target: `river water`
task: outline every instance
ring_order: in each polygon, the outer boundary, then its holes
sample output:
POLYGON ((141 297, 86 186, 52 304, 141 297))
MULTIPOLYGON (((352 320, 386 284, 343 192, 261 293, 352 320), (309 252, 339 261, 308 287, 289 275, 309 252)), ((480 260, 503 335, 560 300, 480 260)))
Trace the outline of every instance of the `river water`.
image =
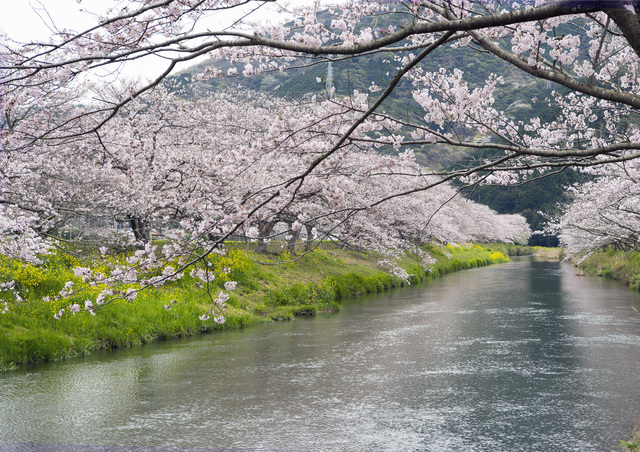
POLYGON ((375 451, 617 451, 619 440, 626 439, 640 414, 640 316, 631 307, 640 308, 640 296, 601 278, 575 276, 571 265, 522 259, 510 263, 460 272, 422 286, 348 302, 340 314, 279 323, 43 365, 31 366, 0 374, 0 450, 33 451, 94 450, 162 450, 166 447, 201 450, 375 451))

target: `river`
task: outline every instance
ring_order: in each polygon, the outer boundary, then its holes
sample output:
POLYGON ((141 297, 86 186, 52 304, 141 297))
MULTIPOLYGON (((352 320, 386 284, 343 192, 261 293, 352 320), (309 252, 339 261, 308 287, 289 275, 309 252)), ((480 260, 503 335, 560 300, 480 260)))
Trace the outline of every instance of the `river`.
POLYGON ((640 414, 640 316, 631 307, 640 308, 640 295, 601 278, 576 276, 571 265, 522 259, 510 263, 459 272, 421 286, 347 302, 339 314, 279 323, 124 350, 68 361, 29 366, 0 374, 0 450, 30 451, 87 450, 98 451, 143 450, 161 450, 166 447, 201 450, 364 451, 619 451, 618 441, 627 438, 640 414))

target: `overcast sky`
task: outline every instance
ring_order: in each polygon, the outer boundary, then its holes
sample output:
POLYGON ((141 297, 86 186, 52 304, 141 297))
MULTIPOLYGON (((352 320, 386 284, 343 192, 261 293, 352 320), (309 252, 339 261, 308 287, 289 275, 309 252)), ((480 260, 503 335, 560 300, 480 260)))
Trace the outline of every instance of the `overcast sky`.
POLYGON ((108 3, 104 0, 84 0, 80 4, 75 0, 44 0, 40 2, 32 0, 9 0, 3 2, 0 15, 0 32, 17 41, 45 40, 51 33, 50 27, 53 21, 60 27, 65 28, 79 29, 89 23, 85 15, 79 11, 84 8, 90 11, 95 8, 108 3))
MULTIPOLYGON (((86 12, 96 14, 103 13, 107 7, 125 3, 117 0, 61 0, 0 0, 3 4, 0 8, 0 33, 17 42, 47 41, 56 26, 59 30, 64 28, 77 31, 81 31, 95 24, 95 19, 86 12)), ((129 63, 123 72, 129 77, 142 76, 146 78, 152 78, 169 65, 166 61, 157 60, 137 63, 129 63)), ((260 8, 259 17, 268 19, 272 21, 277 21, 281 18, 274 12, 274 7, 268 4, 260 8)), ((214 22, 209 23, 216 28, 232 20, 230 15, 216 14, 214 22)), ((308 2, 312 0, 292 0, 291 3, 308 2)))
MULTIPOLYGON (((50 35, 54 24, 60 28, 73 29, 77 31, 91 24, 91 16, 87 17, 86 11, 96 14, 103 13, 107 7, 127 3, 123 1, 112 0, 2 0, 2 4, 0 16, 0 32, 18 41, 29 41, 35 39, 43 39, 50 35)), ((261 7, 257 18, 277 21, 279 17, 275 12, 275 7, 267 3, 261 7)), ((288 0, 292 4, 310 4, 314 0, 288 0)), ((222 18, 217 20, 218 24, 230 15, 225 16, 217 12, 216 17, 222 18)), ((254 7, 258 2, 252 4, 254 7)))

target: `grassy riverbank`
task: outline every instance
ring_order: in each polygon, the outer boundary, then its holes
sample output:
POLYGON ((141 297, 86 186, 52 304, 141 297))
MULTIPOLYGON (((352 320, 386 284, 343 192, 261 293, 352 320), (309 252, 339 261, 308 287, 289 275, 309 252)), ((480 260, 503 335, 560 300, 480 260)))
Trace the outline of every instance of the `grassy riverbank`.
POLYGON ((499 251, 508 256, 518 256, 535 255, 536 258, 553 261, 560 260, 564 257, 564 250, 561 248, 554 248, 535 246, 518 246, 510 244, 492 244, 492 248, 497 251, 499 251))
MULTIPOLYGON (((430 247, 424 249, 437 261, 425 268, 417 256, 406 257, 397 264, 409 274, 408 282, 384 271, 373 258, 357 252, 335 249, 316 250, 297 259, 287 254, 270 257, 231 247, 226 256, 213 255, 209 262, 215 270, 219 290, 228 279, 239 283, 227 303, 226 322, 220 326, 211 319, 202 322, 199 318, 211 305, 204 289, 194 289, 195 279, 187 276, 166 286, 142 290, 134 301, 119 300, 100 307, 94 317, 83 311, 75 315, 66 314, 59 320, 53 319, 55 313, 75 303, 83 305, 87 298, 95 298, 101 287, 88 288, 67 299, 55 298, 68 280, 75 281, 80 285, 80 279, 74 276, 71 268, 87 264, 63 254, 45 257, 43 266, 35 267, 7 259, 0 260, 0 275, 5 280, 15 279, 22 301, 16 301, 11 291, 3 291, 0 305, 0 369, 8 369, 20 364, 62 359, 89 354, 95 350, 117 348, 227 328, 238 328, 253 324, 339 310, 341 301, 363 294, 383 292, 409 283, 414 284, 455 271, 508 261, 503 253, 489 246, 467 245, 462 247, 448 245, 442 248, 430 247), (275 265, 283 260, 289 263, 275 265)), ((92 264, 108 271, 109 264, 115 264, 127 256, 113 256, 107 259, 98 259, 92 264)))
POLYGON ((596 251, 578 264, 578 268, 585 274, 599 276, 616 281, 629 287, 631 290, 640 291, 640 253, 636 251, 631 252, 627 251, 609 249, 596 251))
MULTIPOLYGON (((604 250, 598 250, 594 252, 585 259, 578 260, 574 260, 574 264, 578 266, 578 273, 584 275, 598 276, 614 280, 621 284, 625 285, 635 291, 640 291, 640 253, 620 250, 608 249, 604 250)), ((637 427, 627 440, 621 440, 621 450, 630 451, 640 451, 640 420, 637 427)))
POLYGON ((637 424, 636 428, 627 441, 623 440, 620 441, 622 450, 627 451, 640 451, 640 420, 636 420, 637 424))

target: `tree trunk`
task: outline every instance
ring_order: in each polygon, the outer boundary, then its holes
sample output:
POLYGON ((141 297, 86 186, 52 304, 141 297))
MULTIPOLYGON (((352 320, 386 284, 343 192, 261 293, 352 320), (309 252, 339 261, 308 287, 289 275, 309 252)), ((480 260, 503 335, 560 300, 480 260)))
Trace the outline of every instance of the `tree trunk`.
POLYGON ((138 242, 147 243, 151 241, 150 237, 151 237, 149 225, 147 221, 138 217, 128 217, 128 220, 132 229, 135 239, 138 242))
POLYGON ((291 235, 287 242, 287 251, 288 251, 295 254, 295 247, 297 240, 299 236, 299 230, 297 231, 293 231, 292 226, 293 223, 287 221, 287 225, 291 235))
POLYGON ((305 225, 307 236, 305 243, 305 251, 311 251, 313 247, 314 242, 313 233, 312 235, 313 227, 310 225, 305 225))
POLYGON ((270 235, 272 231, 275 226, 276 222, 270 221, 266 221, 258 223, 258 229, 259 233, 257 241, 256 250, 257 253, 267 253, 267 244, 266 240, 270 235))
POLYGON ((628 2, 610 2, 606 5, 610 8, 604 9, 605 13, 612 19, 620 29, 626 39, 637 55, 640 56, 640 24, 638 16, 638 7, 634 4, 635 11, 627 10, 628 2))

